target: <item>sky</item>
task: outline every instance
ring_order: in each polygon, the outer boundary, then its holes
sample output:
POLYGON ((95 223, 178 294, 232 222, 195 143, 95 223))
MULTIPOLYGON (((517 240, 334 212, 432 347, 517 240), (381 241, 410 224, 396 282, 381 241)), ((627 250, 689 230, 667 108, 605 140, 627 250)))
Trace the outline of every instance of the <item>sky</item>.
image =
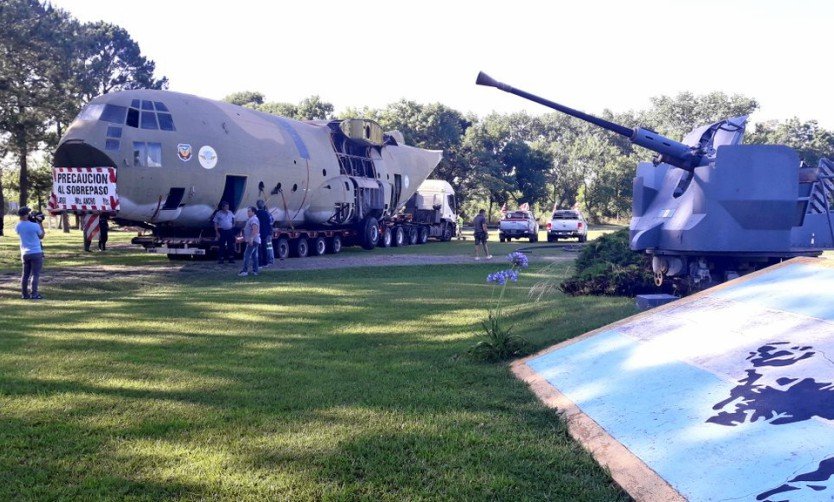
POLYGON ((335 105, 337 112, 349 107, 380 107, 403 98, 423 103, 439 102, 463 112, 485 115, 492 111, 544 113, 549 109, 497 90, 473 85, 479 70, 511 85, 592 114, 607 109, 618 112, 648 107, 652 96, 673 95, 683 91, 739 93, 759 100, 760 107, 751 120, 817 119, 826 129, 834 129, 834 105, 830 63, 834 40, 829 32, 834 24, 834 0, 737 0, 617 1, 599 0, 534 2, 529 0, 465 2, 426 0, 419 2, 377 1, 278 1, 148 0, 129 2, 109 0, 51 0, 83 22, 102 20, 124 27, 139 44, 144 55, 157 63, 157 74, 169 77, 171 90, 219 100, 236 91, 250 90, 263 93, 267 100, 295 103, 314 94, 335 105))

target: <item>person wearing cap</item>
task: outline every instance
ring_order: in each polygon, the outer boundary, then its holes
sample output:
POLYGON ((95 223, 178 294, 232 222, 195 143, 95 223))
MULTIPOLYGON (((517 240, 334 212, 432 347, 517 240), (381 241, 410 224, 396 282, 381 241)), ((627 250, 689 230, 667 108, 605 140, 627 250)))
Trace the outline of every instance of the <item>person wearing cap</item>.
POLYGON ((220 209, 216 211, 212 219, 216 233, 216 237, 218 242, 218 263, 222 265, 227 258, 229 263, 234 263, 234 244, 235 240, 234 223, 234 213, 229 210, 229 203, 223 200, 220 204, 220 209))
POLYGON ((20 248, 23 265, 21 281, 21 291, 23 299, 39 300, 43 298, 38 291, 39 276, 44 262, 44 256, 41 241, 45 235, 44 230, 40 222, 36 223, 29 219, 31 209, 24 206, 17 212, 20 220, 14 229, 20 238, 20 248))

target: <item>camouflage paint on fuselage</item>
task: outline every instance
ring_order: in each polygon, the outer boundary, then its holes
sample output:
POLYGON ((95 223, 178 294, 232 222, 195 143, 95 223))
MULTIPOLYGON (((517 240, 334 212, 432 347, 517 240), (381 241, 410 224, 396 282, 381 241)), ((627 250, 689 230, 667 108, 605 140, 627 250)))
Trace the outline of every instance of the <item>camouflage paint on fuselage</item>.
MULTIPOLYGON (((401 206, 439 163, 443 152, 425 150, 391 142, 371 149, 377 179, 351 177, 340 172, 340 166, 327 122, 301 122, 226 103, 170 91, 134 90, 103 95, 92 100, 63 135, 55 156, 54 167, 116 167, 121 208, 117 217, 123 220, 190 228, 205 227, 223 195, 228 175, 246 179, 236 212, 238 222, 245 218, 245 208, 264 198, 278 224, 321 226, 339 225, 330 221, 337 204, 354 204, 357 186, 377 186, 383 192, 384 214, 396 212, 392 199, 395 175, 400 175, 403 182, 397 206, 401 206), (174 130, 148 129, 126 125, 129 115, 102 116, 106 106, 128 108, 137 103, 164 104, 163 110, 139 110, 139 126, 146 117, 158 127, 163 115, 170 114, 174 130), (160 146, 161 154, 157 167, 151 167, 147 152, 142 154, 144 162, 136 161, 135 143, 160 146), (164 208, 172 187, 185 190, 182 198, 174 207, 164 208)), ((348 220, 340 225, 357 223, 348 220)))

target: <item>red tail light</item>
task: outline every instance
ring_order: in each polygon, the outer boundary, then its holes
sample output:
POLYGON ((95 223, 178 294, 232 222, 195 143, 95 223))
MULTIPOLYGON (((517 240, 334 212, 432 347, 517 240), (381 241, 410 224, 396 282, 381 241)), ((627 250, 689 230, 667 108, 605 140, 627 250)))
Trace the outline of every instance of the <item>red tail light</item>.
POLYGON ((578 227, 576 228, 581 229, 583 227, 583 223, 582 222, 578 222, 578 227))
POLYGON ((549 232, 552 228, 552 222, 548 222, 547 225, 547 229, 549 232))

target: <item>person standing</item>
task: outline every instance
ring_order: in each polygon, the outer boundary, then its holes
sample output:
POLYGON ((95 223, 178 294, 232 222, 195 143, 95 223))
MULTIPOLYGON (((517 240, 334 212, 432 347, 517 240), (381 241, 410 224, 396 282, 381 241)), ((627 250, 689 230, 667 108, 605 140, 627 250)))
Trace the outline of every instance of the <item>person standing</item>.
POLYGON ((274 255, 272 251, 272 233, 274 218, 266 208, 266 203, 262 200, 258 200, 256 204, 257 207, 256 216, 259 222, 260 236, 261 242, 259 250, 259 263, 261 267, 266 267, 274 263, 274 255))
POLYGON ((98 247, 101 252, 104 252, 106 249, 106 244, 108 240, 109 236, 109 232, 108 215, 102 212, 99 219, 99 230, 98 247))
POLYGON ((234 243, 235 239, 234 224, 234 214, 229 209, 229 203, 225 201, 221 201, 219 210, 215 212, 212 219, 216 233, 216 238, 218 242, 218 263, 223 264, 225 259, 231 264, 235 263, 234 256, 234 243))
POLYGON ((30 208, 24 206, 18 212, 20 221, 14 229, 20 238, 20 248, 23 265, 21 280, 21 287, 22 299, 28 299, 39 300, 43 298, 38 291, 39 278, 44 262, 44 256, 41 241, 45 234, 40 220, 36 223, 29 218, 31 212, 30 208))
POLYGON ((488 230, 486 222, 485 211, 484 209, 480 209, 478 215, 473 219, 475 246, 475 260, 480 260, 480 245, 483 249, 484 255, 486 259, 490 259, 493 257, 489 253, 487 244, 488 236, 488 230))
POLYGON ((258 217, 255 216, 256 211, 255 207, 250 206, 247 210, 248 219, 244 225, 243 234, 246 245, 243 261, 243 267, 238 276, 249 276, 248 271, 250 260, 252 264, 252 275, 258 275, 259 268, 258 257, 258 249, 261 242, 258 217))

